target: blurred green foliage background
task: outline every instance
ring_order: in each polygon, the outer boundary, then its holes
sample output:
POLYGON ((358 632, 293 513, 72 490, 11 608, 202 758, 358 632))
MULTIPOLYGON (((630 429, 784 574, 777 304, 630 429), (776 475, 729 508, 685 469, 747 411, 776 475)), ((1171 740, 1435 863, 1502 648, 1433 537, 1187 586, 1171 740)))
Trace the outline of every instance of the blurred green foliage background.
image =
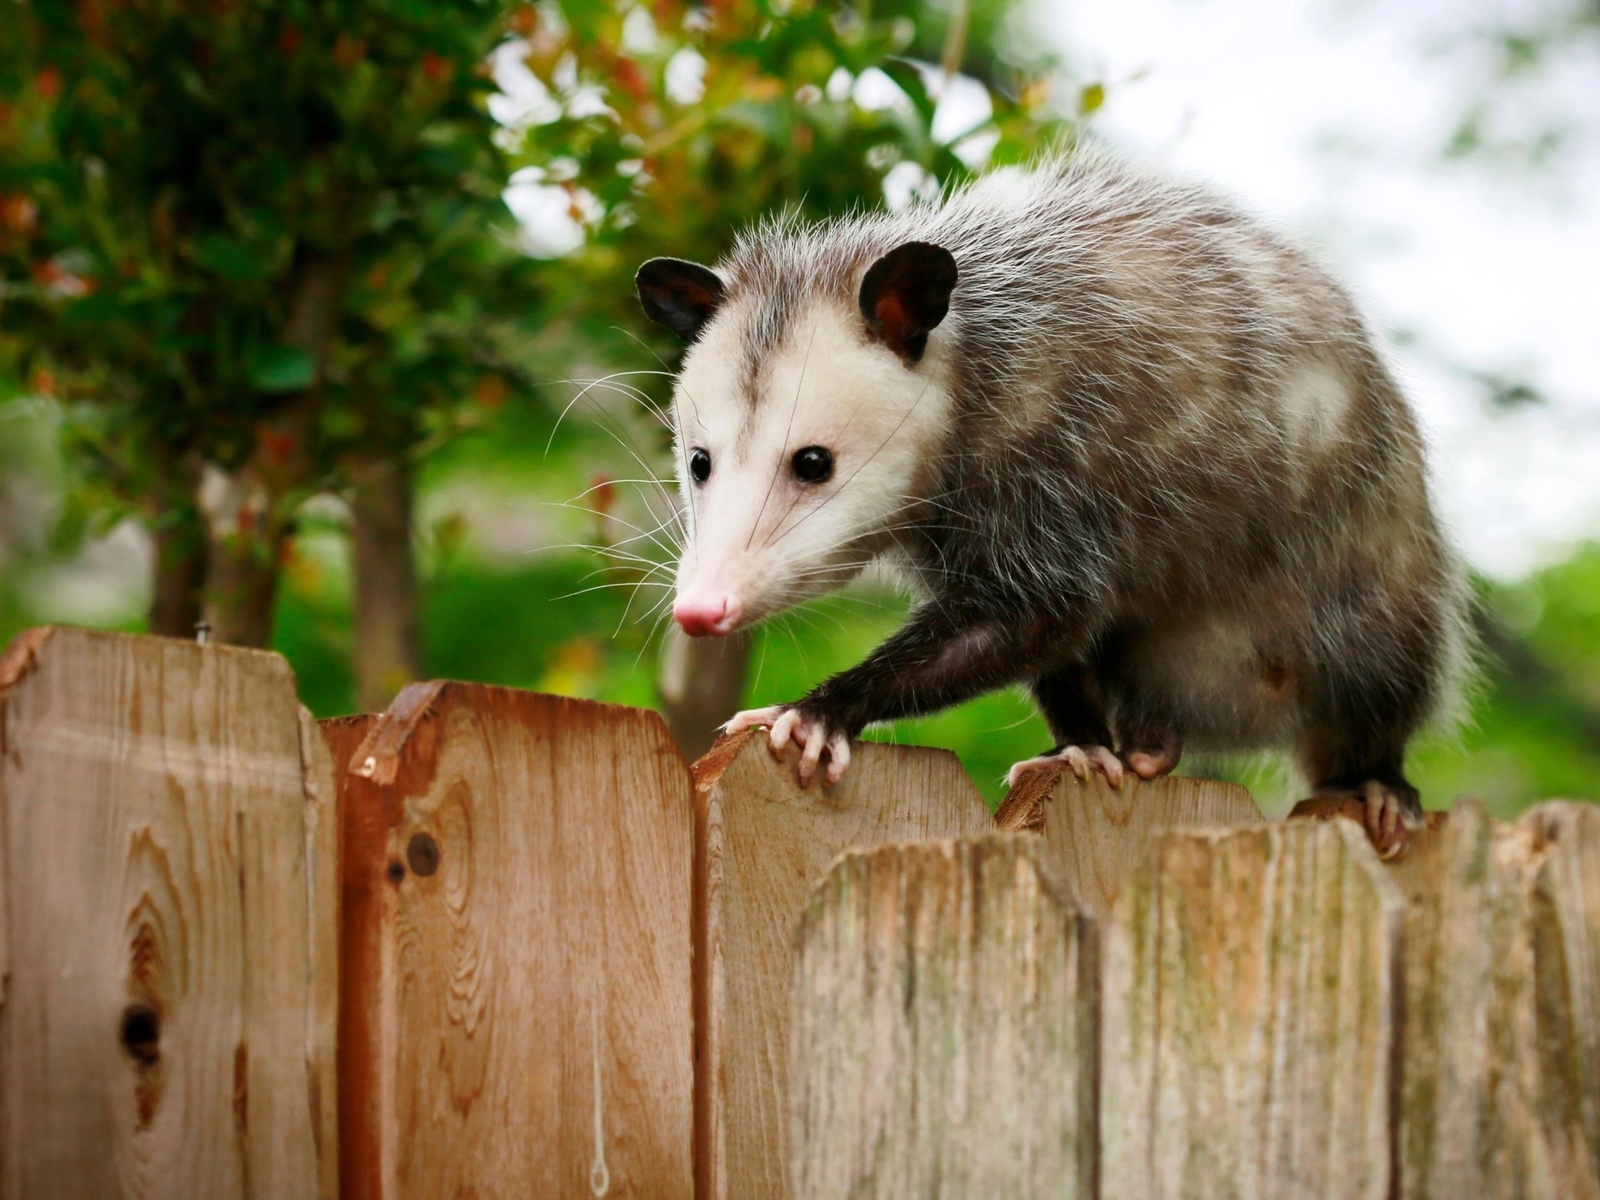
MULTIPOLYGON (((631 273, 653 253, 713 261, 743 224, 780 206, 819 216, 946 184, 1072 138, 1104 98, 1100 80, 1067 78, 1007 0, 862 6, 735 0, 714 4, 380 0, 128 0, 0 6, 0 641, 32 623, 67 621, 186 634, 203 615, 226 640, 271 644, 289 657, 318 716, 376 706, 416 675, 464 678, 653 705, 666 563, 669 494, 650 479, 668 466, 660 411, 678 348, 637 313, 631 273), (960 84, 972 121, 944 129, 938 101, 960 84)), ((1413 772, 1429 803, 1475 792, 1505 815, 1547 796, 1600 797, 1600 545, 1514 584, 1481 584, 1482 672, 1465 726, 1418 747, 1413 772)), ((866 584, 771 622, 755 633, 745 694, 752 704, 790 699, 865 653, 904 613, 896 594, 866 584)), ((869 736, 953 748, 992 801, 1007 766, 1050 743, 1025 697, 1013 690, 869 736)), ((1185 763, 1182 770, 1243 778, 1269 804, 1287 793, 1273 762, 1185 763)))

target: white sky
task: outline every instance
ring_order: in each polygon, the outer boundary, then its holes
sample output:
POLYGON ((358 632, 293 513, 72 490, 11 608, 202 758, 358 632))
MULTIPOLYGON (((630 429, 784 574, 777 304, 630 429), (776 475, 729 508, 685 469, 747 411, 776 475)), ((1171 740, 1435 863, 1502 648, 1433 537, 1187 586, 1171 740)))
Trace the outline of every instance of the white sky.
POLYGON ((1103 79, 1109 96, 1094 124, 1111 141, 1218 186, 1303 239, 1351 285, 1379 329, 1412 331, 1420 340, 1390 355, 1433 441, 1440 507, 1475 566, 1511 578, 1560 555, 1577 539, 1600 536, 1600 118, 1600 50, 1593 40, 1575 45, 1552 66, 1500 95, 1492 128, 1511 136, 1554 118, 1572 127, 1572 137, 1549 171, 1535 176, 1464 163, 1441 165, 1437 153, 1488 77, 1487 58, 1472 34, 1499 15, 1526 20, 1544 5, 1483 0, 1340 3, 1324 0, 1041 0, 1040 18, 1081 80, 1103 79), (1548 406, 1492 414, 1462 368, 1525 376, 1550 398, 1548 406))

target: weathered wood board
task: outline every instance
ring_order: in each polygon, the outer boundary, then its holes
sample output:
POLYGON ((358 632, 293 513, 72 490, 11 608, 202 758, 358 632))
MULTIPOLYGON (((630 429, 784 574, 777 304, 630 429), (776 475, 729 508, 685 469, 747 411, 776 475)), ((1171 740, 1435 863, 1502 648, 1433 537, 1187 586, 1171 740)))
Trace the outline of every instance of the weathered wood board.
POLYGON ((341 902, 338 947, 341 981, 337 1017, 338 1075, 341 1087, 337 1121, 340 1144, 340 1198, 372 1195, 378 1173, 374 1150, 379 1146, 382 1107, 377 1057, 367 1052, 375 1035, 369 989, 355 985, 364 978, 363 965, 379 961, 385 928, 372 917, 381 912, 389 880, 363 868, 362 857, 367 848, 383 838, 383 808, 350 800, 349 763, 379 717, 373 713, 319 721, 320 730, 335 767, 339 836, 341 902))
POLYGON ((338 895, 332 766, 321 739, 296 700, 293 678, 281 657, 257 651, 57 628, 24 633, 0 661, 0 994, 0 1196, 7 1200, 328 1198, 338 1194, 334 1048, 338 895))
POLYGON ((1550 801, 1532 808, 1521 821, 1541 859, 1534 883, 1532 918, 1540 1081, 1538 1108, 1555 1194, 1580 1200, 1600 1200, 1600 807, 1587 803, 1550 801))
POLYGON ((1114 905, 1102 932, 1101 1195, 1108 1197, 1295 1199, 1304 1197, 1384 1200, 1390 1193, 1400 941, 1404 902, 1359 829, 1347 821, 1278 823, 1253 830, 1163 833, 1114 905))
MULTIPOLYGON (((346 922, 340 1059, 345 1147, 344 1199, 522 1198, 531 1196, 690 1197, 692 1115, 690 893, 692 807, 689 774, 658 715, 643 711, 475 684, 414 684, 366 728, 342 781, 346 922)), ((330 741, 347 750, 356 726, 331 725, 330 741)))
POLYGON ((801 923, 794 980, 791 1083, 793 1194, 798 1200, 862 1200, 934 1196, 1014 1198, 1091 1197, 1094 1147, 1094 962, 1088 921, 1045 883, 1038 862, 1041 842, 1030 835, 996 834, 978 838, 887 846, 842 857, 817 890, 801 923))
POLYGON ((1600 1198, 1600 905, 1600 809, 1576 804, 1542 804, 1513 826, 1492 822, 1479 803, 1465 801, 1397 877, 1411 900, 1405 935, 1405 1021, 1400 1128, 1401 1196, 1419 1199, 1600 1198))
POLYGON ((722 742, 696 764, 696 1194, 703 1199, 782 1198, 788 1191, 788 1109, 789 987, 793 938, 811 891, 839 853, 851 847, 993 831, 993 820, 955 756, 941 750, 862 743, 843 779, 832 788, 799 788, 791 759, 780 762, 767 750, 764 731, 753 731, 722 742))
POLYGON ((1262 822, 1262 816, 1247 791, 1235 784, 1175 776, 1145 782, 1129 772, 1115 789, 1097 772, 1081 781, 1065 765, 1030 771, 1019 780, 996 813, 996 827, 1010 831, 1032 830, 1043 836, 1045 869, 1072 901, 1098 917, 1107 914, 1123 886, 1144 859, 1153 836, 1161 829, 1220 826, 1262 822))

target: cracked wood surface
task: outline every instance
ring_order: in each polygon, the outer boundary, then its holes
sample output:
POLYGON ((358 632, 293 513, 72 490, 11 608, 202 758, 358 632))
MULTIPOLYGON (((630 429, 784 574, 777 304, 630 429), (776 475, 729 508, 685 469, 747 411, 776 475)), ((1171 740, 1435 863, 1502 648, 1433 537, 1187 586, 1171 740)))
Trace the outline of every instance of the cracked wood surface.
POLYGON ((188 642, 59 628, 24 633, 0 661, 0 913, 7 930, 0 1004, 0 1197, 10 1200, 326 1198, 337 1195, 334 1041, 337 886, 331 761, 298 701, 288 666, 275 654, 188 642))
POLYGON ((1600 1199, 1600 841, 1600 811, 1589 805, 1550 803, 1534 807, 1516 825, 1492 822, 1479 803, 1465 801, 1397 877, 1408 894, 1400 1131, 1401 1196, 1418 1200, 1545 1198, 1552 1200, 1600 1199))
POLYGON ((1390 1193, 1400 938, 1404 901, 1357 826, 1343 820, 1278 824, 1246 829, 1163 833, 1114 904, 1102 932, 1101 1194, 1107 1197, 1206 1198, 1220 1196, 1282 1200, 1303 1197, 1384 1200, 1390 1193))
POLYGON ((684 1198, 692 1194, 690 878, 692 805, 688 771, 655 713, 489 686, 434 682, 407 687, 383 715, 324 724, 341 766, 346 906, 340 1060, 345 1148, 344 1200, 583 1196, 684 1198))
POLYGON ((838 854, 855 846, 993 831, 993 820, 956 757, 946 751, 861 742, 845 775, 834 787, 801 789, 794 778, 793 753, 780 763, 768 750, 761 730, 726 739, 695 764, 697 840, 696 950, 697 1194, 704 1200, 741 1200, 746 1197, 780 1198, 788 1194, 788 1116, 789 988, 795 932, 810 895, 838 854))
POLYGON ((811 898, 799 933, 793 997, 792 1078, 793 1193, 797 1200, 853 1200, 865 1197, 992 1197, 1013 1200, 1091 1196, 1094 1146, 1094 985, 1089 923, 1046 882, 1040 867, 1041 843, 1029 835, 995 834, 984 837, 887 846, 846 854, 811 898))

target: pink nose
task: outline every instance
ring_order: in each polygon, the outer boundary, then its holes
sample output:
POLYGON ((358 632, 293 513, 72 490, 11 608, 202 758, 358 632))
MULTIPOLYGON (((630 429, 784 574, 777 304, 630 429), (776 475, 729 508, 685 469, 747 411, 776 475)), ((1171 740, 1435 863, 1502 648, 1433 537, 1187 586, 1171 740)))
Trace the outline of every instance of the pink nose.
POLYGON ((741 612, 741 605, 737 595, 721 592, 681 594, 674 603, 673 614, 675 619, 684 632, 692 636, 724 636, 736 628, 741 612))

